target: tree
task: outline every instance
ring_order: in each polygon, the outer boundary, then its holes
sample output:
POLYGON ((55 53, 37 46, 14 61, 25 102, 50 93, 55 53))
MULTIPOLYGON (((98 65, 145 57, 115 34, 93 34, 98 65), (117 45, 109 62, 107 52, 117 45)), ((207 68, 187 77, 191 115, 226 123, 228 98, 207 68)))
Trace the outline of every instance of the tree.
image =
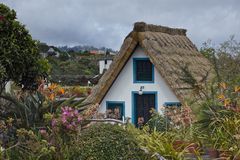
POLYGON ((68 53, 66 52, 62 52, 64 53, 60 53, 59 59, 62 61, 66 61, 70 59, 68 58, 70 58, 68 53))
POLYGON ((14 81, 16 84, 23 87, 23 89, 36 89, 37 85, 37 81, 38 77, 43 76, 48 72, 49 68, 47 61, 41 58, 38 48, 38 42, 32 39, 31 35, 29 33, 25 28, 25 26, 20 23, 16 18, 16 12, 5 5, 0 3, 0 64, 0 94, 7 83, 10 80, 14 81))
POLYGON ((212 48, 211 41, 209 41, 203 44, 203 46, 200 50, 203 55, 209 59, 212 63, 216 73, 218 82, 226 82, 231 84, 232 85, 240 85, 240 42, 236 41, 234 38, 234 36, 230 36, 230 39, 222 43, 217 47, 213 47, 212 48))

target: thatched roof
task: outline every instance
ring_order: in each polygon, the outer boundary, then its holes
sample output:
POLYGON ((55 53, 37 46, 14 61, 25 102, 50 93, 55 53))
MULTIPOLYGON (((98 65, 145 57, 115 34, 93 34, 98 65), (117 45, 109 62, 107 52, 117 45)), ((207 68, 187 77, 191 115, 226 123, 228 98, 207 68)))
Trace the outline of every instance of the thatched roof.
POLYGON ((203 55, 199 53, 196 47, 189 39, 186 35, 186 30, 148 24, 142 22, 138 22, 134 24, 134 28, 125 39, 118 55, 114 59, 109 69, 105 73, 100 80, 97 86, 94 87, 91 94, 85 101, 87 103, 100 104, 106 94, 112 85, 127 62, 135 48, 139 45, 144 49, 145 53, 149 56, 150 60, 178 98, 182 103, 185 98, 191 96, 192 92, 192 86, 187 83, 183 80, 183 69, 184 69, 190 72, 193 78, 197 80, 197 83, 201 83, 205 75, 211 70, 211 66, 209 62, 203 55))

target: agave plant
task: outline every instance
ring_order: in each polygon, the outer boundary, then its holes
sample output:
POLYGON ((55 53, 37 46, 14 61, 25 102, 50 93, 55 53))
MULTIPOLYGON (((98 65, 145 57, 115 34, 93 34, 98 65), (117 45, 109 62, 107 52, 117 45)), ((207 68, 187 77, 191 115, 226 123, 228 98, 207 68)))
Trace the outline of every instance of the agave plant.
POLYGON ((240 113, 232 110, 231 108, 227 109, 224 106, 220 105, 208 104, 204 104, 204 105, 201 109, 199 116, 199 120, 197 123, 198 127, 199 125, 199 130, 201 130, 203 136, 202 140, 205 146, 211 147, 221 151, 227 151, 231 152, 231 156, 239 156, 240 154, 240 113))
POLYGON ((40 127, 44 122, 43 117, 45 113, 50 113, 59 112, 60 114, 62 106, 67 106, 75 108, 79 110, 80 111, 82 111, 87 108, 84 106, 88 104, 83 104, 81 103, 85 100, 84 99, 77 101, 74 100, 75 97, 69 98, 68 100, 62 101, 55 101, 57 102, 50 101, 40 92, 36 92, 32 93, 25 93, 24 96, 19 96, 21 97, 14 95, 5 93, 5 94, 0 95, 0 98, 2 98, 6 101, 11 102, 7 105, 2 105, 1 108, 5 111, 0 113, 2 118, 8 119, 6 118, 11 117, 16 120, 15 124, 16 124, 18 129, 19 128, 24 127, 22 128, 40 127))
POLYGON ((20 97, 6 93, 1 95, 1 98, 3 98, 9 102, 10 102, 9 105, 2 106, 5 111, 1 116, 2 117, 11 117, 15 119, 15 123, 17 127, 21 127, 28 128, 38 126, 42 123, 43 117, 44 112, 46 111, 48 106, 45 102, 45 98, 41 93, 37 92, 35 93, 28 93, 25 95, 20 97))

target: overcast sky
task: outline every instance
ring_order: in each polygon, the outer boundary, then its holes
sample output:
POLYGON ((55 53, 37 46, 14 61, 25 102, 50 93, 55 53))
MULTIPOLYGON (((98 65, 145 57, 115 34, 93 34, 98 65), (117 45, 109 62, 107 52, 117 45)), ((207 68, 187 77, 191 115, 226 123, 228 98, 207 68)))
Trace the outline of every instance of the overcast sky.
POLYGON ((178 27, 188 29, 187 35, 199 48, 206 40, 210 39, 217 44, 229 38, 229 36, 234 34, 237 40, 240 40, 240 0, 0 0, 0 1, 16 10, 18 19, 26 26, 34 38, 52 45, 73 45, 86 44, 99 47, 101 46, 110 47, 114 49, 119 50, 123 40, 132 29, 134 21, 144 21, 148 23, 162 25, 172 27, 178 27))

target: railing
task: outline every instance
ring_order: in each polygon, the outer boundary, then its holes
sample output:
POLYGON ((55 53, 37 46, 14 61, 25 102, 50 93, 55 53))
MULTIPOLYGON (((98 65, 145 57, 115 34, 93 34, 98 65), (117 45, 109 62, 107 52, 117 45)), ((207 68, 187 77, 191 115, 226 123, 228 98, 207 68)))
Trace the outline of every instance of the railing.
POLYGON ((126 125, 128 123, 120 120, 114 119, 107 118, 109 119, 89 119, 86 121, 95 122, 104 122, 111 123, 115 123, 123 125, 126 125))

